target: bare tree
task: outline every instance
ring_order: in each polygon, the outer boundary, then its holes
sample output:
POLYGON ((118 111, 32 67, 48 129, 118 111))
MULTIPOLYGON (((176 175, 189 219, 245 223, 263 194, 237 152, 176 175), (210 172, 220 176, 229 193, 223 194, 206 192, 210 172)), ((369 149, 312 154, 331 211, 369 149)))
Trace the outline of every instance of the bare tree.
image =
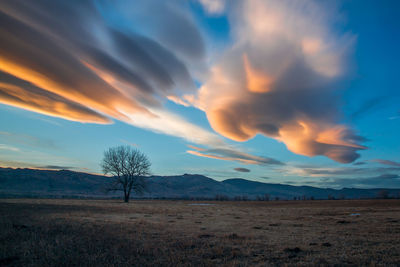
POLYGON ((116 147, 110 148, 104 152, 104 156, 101 164, 104 174, 111 174, 113 181, 107 191, 124 191, 124 201, 129 202, 132 189, 135 193, 142 194, 145 188, 145 183, 143 177, 144 176, 149 174, 151 164, 147 156, 138 150, 128 146, 120 146, 116 147))

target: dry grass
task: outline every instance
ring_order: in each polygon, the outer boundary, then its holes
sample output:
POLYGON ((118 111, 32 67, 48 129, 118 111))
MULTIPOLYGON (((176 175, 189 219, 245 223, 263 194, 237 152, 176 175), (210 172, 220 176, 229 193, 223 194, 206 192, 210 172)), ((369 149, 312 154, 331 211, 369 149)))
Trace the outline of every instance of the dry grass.
POLYGON ((133 201, 128 204, 110 200, 59 200, 14 199, 0 201, 0 265, 21 266, 155 266, 208 266, 212 265, 239 266, 292 265, 394 265, 400 264, 400 200, 311 201, 283 202, 216 202, 212 206, 190 205, 197 202, 181 201, 133 201), (358 212, 360 216, 350 216, 358 212))

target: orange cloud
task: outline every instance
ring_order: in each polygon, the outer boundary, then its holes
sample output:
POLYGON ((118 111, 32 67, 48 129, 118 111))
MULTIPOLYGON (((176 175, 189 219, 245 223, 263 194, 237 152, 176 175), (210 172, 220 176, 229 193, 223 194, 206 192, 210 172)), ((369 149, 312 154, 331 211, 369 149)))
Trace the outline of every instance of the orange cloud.
POLYGON ((341 125, 327 124, 324 122, 311 122, 299 121, 296 123, 292 123, 284 126, 280 129, 278 138, 277 139, 285 143, 289 150, 295 153, 307 156, 323 155, 342 163, 347 163, 352 162, 358 158, 356 151, 365 149, 367 148, 356 143, 362 141, 358 136, 354 135, 349 129, 341 125))
MULTIPOLYGON (((93 74, 79 66, 83 71, 77 74, 76 70, 68 70, 71 79, 75 79, 74 85, 60 81, 60 77, 50 78, 46 72, 41 73, 33 69, 28 66, 22 65, 23 63, 18 64, 18 59, 13 61, 6 56, 0 56, 0 71, 4 72, 30 83, 37 87, 54 94, 58 95, 64 99, 79 103, 84 103, 84 105, 115 118, 122 119, 127 118, 117 109, 124 109, 128 112, 140 112, 149 113, 145 108, 137 104, 135 100, 129 99, 121 94, 116 90, 96 77, 90 78, 93 74), (81 75, 86 73, 88 76, 84 77, 81 75)), ((54 70, 65 68, 61 65, 49 65, 54 70)), ((63 118, 68 119, 68 115, 64 114, 63 118)), ((41 108, 38 104, 36 111, 41 108)), ((78 120, 75 118, 71 117, 71 120, 78 120)), ((5 100, 3 103, 7 104, 5 100)))
MULTIPOLYGON (((321 16, 324 11, 315 2, 305 1, 299 4, 292 4, 286 1, 262 0, 241 1, 235 13, 230 16, 233 30, 236 34, 235 44, 226 52, 212 69, 209 78, 200 89, 195 99, 191 103, 205 112, 212 128, 223 136, 238 141, 246 141, 261 133, 284 143, 289 150, 297 154, 309 156, 323 155, 342 163, 352 162, 359 157, 358 150, 367 149, 359 143, 364 141, 347 126, 339 124, 338 100, 334 85, 343 78, 346 52, 353 42, 351 35, 335 36, 330 29, 326 16, 321 16)), ((220 158, 220 155, 201 153, 197 151, 197 155, 220 158)))
MULTIPOLYGON (((45 0, 39 3, 15 1, 4 1, 0 6, 0 24, 8 26, 0 28, 0 68, 2 88, 0 103, 14 106, 32 111, 73 121, 97 123, 110 123, 113 118, 133 124, 132 114, 141 114, 150 118, 157 116, 148 110, 155 107, 161 108, 160 99, 175 88, 189 88, 193 81, 184 63, 176 57, 173 50, 169 50, 159 44, 156 40, 135 34, 119 32, 106 25, 94 5, 89 1, 82 0, 77 3, 45 0), (37 10, 41 10, 44 15, 38 15, 37 10), (68 20, 68 27, 64 26, 68 20)), ((200 39, 197 46, 198 50, 192 46, 185 51, 186 45, 170 41, 167 46, 172 49, 176 45, 186 52, 191 51, 201 57, 203 49, 200 39)), ((163 15, 166 23, 176 23, 176 20, 185 20, 185 17, 177 16, 173 10, 167 9, 163 15)), ((200 38, 188 21, 185 25, 185 30, 200 38)))
POLYGON ((306 38, 302 40, 302 49, 305 54, 315 54, 321 51, 322 49, 322 45, 320 40, 318 39, 306 38))
POLYGON ((269 76, 264 73, 263 72, 256 69, 252 66, 251 65, 248 59, 247 54, 244 54, 243 57, 245 71, 246 75, 247 85, 248 90, 255 93, 263 93, 268 92, 273 81, 272 80, 269 76))
POLYGON ((35 93, 11 84, 1 83, 0 81, 0 102, 46 115, 63 118, 69 120, 90 123, 94 123, 107 124, 112 122, 108 118, 81 105, 51 93, 38 89, 35 93))

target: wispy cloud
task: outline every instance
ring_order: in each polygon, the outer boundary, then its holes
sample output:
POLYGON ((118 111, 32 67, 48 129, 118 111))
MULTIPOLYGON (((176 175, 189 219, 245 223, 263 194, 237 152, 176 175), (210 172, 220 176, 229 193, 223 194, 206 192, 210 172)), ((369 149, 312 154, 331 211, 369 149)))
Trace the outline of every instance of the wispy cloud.
POLYGON ((381 96, 377 96, 366 101, 355 111, 350 115, 351 120, 355 120, 369 113, 383 105, 382 105, 387 98, 388 97, 381 96))
POLYGON ((53 140, 45 138, 38 137, 26 134, 14 133, 15 132, 0 131, 0 138, 3 142, 15 144, 24 145, 32 147, 48 148, 52 149, 56 149, 57 147, 53 140))
POLYGON ((353 164, 354 166, 358 166, 367 164, 367 162, 363 161, 357 161, 359 162, 354 162, 353 164))
POLYGON ((119 140, 123 143, 127 144, 134 147, 139 147, 139 145, 135 143, 133 143, 123 139, 119 140))
POLYGON ((65 170, 78 169, 78 168, 70 166, 50 165, 37 165, 30 163, 18 161, 8 161, 0 160, 0 167, 20 168, 42 169, 45 170, 65 170))
POLYGON ((347 188, 400 188, 400 176, 396 174, 385 173, 377 176, 355 177, 350 178, 334 177, 326 178, 307 182, 311 185, 323 187, 342 188, 346 187, 347 188))
POLYGON ((234 168, 234 170, 238 172, 242 172, 247 173, 251 171, 250 169, 238 167, 239 168, 234 168))
POLYGON ((263 165, 285 165, 282 162, 272 158, 260 156, 256 156, 246 153, 234 148, 227 147, 213 148, 209 149, 199 148, 194 146, 190 146, 193 150, 188 150, 187 153, 198 156, 222 160, 236 161, 244 164, 263 165))
POLYGON ((207 12, 211 14, 220 14, 224 11, 226 2, 225 0, 199 0, 199 1, 207 12))
POLYGON ((183 117, 165 110, 161 109, 151 109, 151 112, 157 115, 153 117, 149 117, 145 115, 141 114, 126 114, 133 122, 134 120, 134 125, 141 128, 148 129, 152 131, 177 137, 181 138, 189 142, 202 145, 211 146, 224 146, 225 142, 216 134, 204 129, 203 128, 185 120, 183 117))
POLYGON ((8 145, 4 144, 0 144, 0 150, 7 150, 16 152, 20 150, 19 149, 15 147, 8 145))
POLYGON ((392 160, 377 159, 373 159, 375 160, 371 160, 371 161, 379 163, 385 165, 395 166, 396 167, 400 167, 400 162, 390 161, 392 160))
POLYGON ((36 166, 36 167, 41 169, 58 170, 67 170, 76 169, 76 167, 66 166, 50 165, 47 165, 43 166, 36 166))
POLYGON ((281 171, 305 177, 334 177, 340 176, 353 177, 358 175, 362 175, 369 176, 373 174, 377 175, 377 176, 382 174, 389 173, 396 173, 394 174, 400 173, 400 167, 395 166, 393 167, 332 167, 320 167, 314 166, 316 167, 308 166, 287 166, 287 168, 281 171))

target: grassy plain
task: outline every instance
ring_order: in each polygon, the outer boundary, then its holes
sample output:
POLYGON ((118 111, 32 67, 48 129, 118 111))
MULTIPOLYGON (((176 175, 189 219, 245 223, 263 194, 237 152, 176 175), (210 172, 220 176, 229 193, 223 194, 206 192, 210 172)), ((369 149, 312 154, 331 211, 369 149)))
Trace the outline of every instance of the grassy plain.
POLYGON ((13 199, 12 199, 2 199, 0 203, 0 266, 215 266, 314 265, 326 266, 337 265, 364 266, 391 265, 395 266, 400 264, 400 200, 342 200, 320 201, 222 202, 207 202, 213 205, 200 205, 205 202, 181 201, 133 201, 127 204, 116 200, 13 199))

